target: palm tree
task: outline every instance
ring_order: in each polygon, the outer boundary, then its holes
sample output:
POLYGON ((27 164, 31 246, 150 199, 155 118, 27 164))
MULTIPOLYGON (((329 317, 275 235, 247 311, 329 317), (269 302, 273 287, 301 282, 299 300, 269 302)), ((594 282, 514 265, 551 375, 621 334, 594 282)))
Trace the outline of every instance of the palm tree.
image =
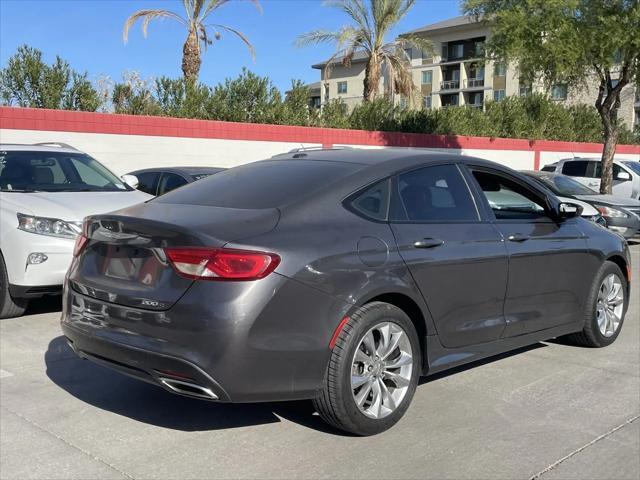
MULTIPOLYGON (((183 47, 182 68, 185 79, 190 80, 197 79, 201 65, 201 46, 205 49, 215 41, 221 39, 221 31, 225 31, 237 36, 245 43, 255 60, 255 52, 254 48, 245 35, 232 27, 226 25, 205 23, 209 16, 215 11, 231 0, 182 0, 186 15, 182 16, 174 12, 162 9, 146 9, 137 11, 128 17, 124 25, 123 36, 124 42, 127 43, 129 30, 138 20, 142 20, 142 31, 146 38, 148 26, 152 20, 165 18, 177 21, 187 29, 188 34, 183 47), (213 39, 210 37, 213 32, 213 39)), ((260 12, 259 0, 250 0, 260 12)))
POLYGON ((354 23, 335 31, 315 30, 302 35, 295 42, 300 46, 323 43, 334 43, 337 51, 328 61, 324 71, 325 82, 330 75, 331 65, 339 62, 348 67, 356 53, 364 53, 368 58, 365 71, 364 88, 364 101, 373 100, 378 94, 380 78, 383 66, 389 82, 387 83, 388 93, 392 92, 408 96, 412 94, 415 87, 411 73, 409 59, 404 49, 411 47, 417 47, 428 51, 432 49, 432 44, 423 38, 413 35, 405 35, 389 43, 385 42, 385 37, 399 22, 413 6, 416 0, 327 0, 326 5, 337 8, 347 14, 354 23))

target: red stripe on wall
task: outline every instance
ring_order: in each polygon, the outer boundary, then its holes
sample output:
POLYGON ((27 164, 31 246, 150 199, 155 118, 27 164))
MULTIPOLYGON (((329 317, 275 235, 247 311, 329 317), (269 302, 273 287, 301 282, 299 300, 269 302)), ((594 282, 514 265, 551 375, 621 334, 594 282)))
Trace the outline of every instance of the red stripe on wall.
MULTIPOLYGON (((598 153, 602 151, 602 144, 553 141, 440 135, 322 128, 257 124, 128 115, 10 107, 0 107, 0 129, 56 131, 87 133, 219 139, 320 144, 324 146, 347 144, 369 146, 386 146, 432 148, 477 149, 535 151, 539 162, 539 151, 598 153)), ((617 153, 640 154, 640 145, 618 145, 617 153)))

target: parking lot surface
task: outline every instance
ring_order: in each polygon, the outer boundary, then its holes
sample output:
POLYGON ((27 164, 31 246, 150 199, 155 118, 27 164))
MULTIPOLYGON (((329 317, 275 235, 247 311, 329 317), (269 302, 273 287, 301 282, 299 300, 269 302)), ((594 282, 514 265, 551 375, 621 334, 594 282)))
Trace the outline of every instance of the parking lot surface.
POLYGON ((423 380, 405 417, 392 430, 371 438, 348 437, 324 425, 307 401, 276 404, 222 405, 175 396, 157 387, 139 382, 77 358, 62 340, 59 324, 59 300, 36 303, 24 318, 0 320, 0 478, 455 478, 640 479, 640 268, 640 246, 632 246, 635 275, 630 306, 622 332, 615 344, 605 349, 587 349, 551 341, 423 380))

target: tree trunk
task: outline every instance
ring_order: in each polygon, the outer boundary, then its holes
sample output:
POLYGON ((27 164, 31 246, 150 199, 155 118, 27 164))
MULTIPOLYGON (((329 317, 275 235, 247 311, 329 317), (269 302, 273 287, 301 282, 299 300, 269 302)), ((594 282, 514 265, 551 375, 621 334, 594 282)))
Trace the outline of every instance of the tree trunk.
POLYGON ((372 55, 369 59, 366 65, 364 82, 364 100, 368 102, 374 100, 378 93, 380 77, 380 65, 377 58, 372 55))
POLYGON ((183 46, 182 70, 186 80, 197 80, 201 64, 201 58, 200 45, 196 30, 191 30, 183 46))
POLYGON ((609 120, 604 122, 604 145, 601 162, 601 173, 600 194, 612 194, 613 180, 613 162, 618 140, 619 129, 615 120, 607 119, 609 120))

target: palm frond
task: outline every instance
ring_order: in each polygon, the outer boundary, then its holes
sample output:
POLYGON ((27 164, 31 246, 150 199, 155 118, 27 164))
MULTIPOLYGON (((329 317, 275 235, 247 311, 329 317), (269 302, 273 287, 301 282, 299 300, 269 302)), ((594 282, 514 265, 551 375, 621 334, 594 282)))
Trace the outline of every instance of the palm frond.
POLYGON ((218 24, 206 25, 212 27, 215 29, 219 29, 227 31, 237 36, 246 45, 249 50, 253 60, 255 61, 256 55, 255 49, 247 37, 243 33, 238 30, 226 25, 218 24))
POLYGON ((403 55, 385 53, 383 55, 383 60, 387 69, 388 75, 390 80, 389 87, 394 92, 409 97, 412 95, 416 88, 411 71, 408 64, 403 55))
POLYGON ((409 48, 417 48, 423 51, 432 55, 435 53, 434 46, 432 42, 423 37, 411 34, 398 37, 393 44, 403 50, 409 48))
POLYGON ((155 10, 140 10, 128 17, 124 25, 123 32, 123 39, 124 43, 127 43, 129 30, 137 21, 142 19, 142 28, 143 34, 146 38, 149 23, 155 19, 169 18, 175 20, 184 25, 187 25, 184 19, 175 13, 167 10, 155 10))
POLYGON ((296 39, 295 44, 300 47, 314 44, 327 43, 334 43, 337 45, 337 49, 341 49, 344 44, 355 39, 358 35, 358 31, 352 27, 344 27, 338 31, 318 30, 311 31, 301 35, 296 39))

